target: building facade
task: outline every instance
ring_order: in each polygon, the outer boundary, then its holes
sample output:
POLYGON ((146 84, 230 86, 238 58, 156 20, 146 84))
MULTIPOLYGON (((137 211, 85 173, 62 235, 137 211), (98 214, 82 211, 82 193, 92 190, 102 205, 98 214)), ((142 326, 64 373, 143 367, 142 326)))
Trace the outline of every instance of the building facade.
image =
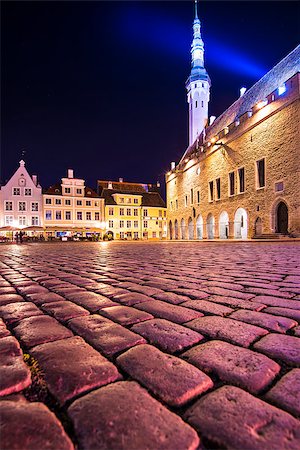
POLYGON ((102 239, 105 228, 104 215, 104 202, 95 191, 85 185, 84 179, 74 178, 73 170, 69 168, 67 177, 61 179, 61 183, 55 184, 43 192, 43 216, 45 231, 45 236, 47 239, 61 237, 65 239, 77 237, 88 237, 98 239, 102 239))
MULTIPOLYGON (((170 239, 224 239, 233 238, 240 239, 270 237, 277 235, 300 236, 300 131, 299 127, 300 107, 300 45, 247 91, 220 116, 201 130, 204 121, 199 119, 199 133, 194 134, 189 146, 180 161, 171 165, 171 170, 166 175, 168 216, 168 235, 170 239)), ((200 71, 198 78, 193 80, 195 84, 202 83, 200 71)), ((194 57, 194 40, 192 46, 192 65, 194 57)))
POLYGON ((0 227, 4 229, 15 228, 15 229, 32 231, 43 226, 42 203, 42 188, 37 182, 37 176, 35 175, 30 176, 25 166, 25 163, 22 159, 19 164, 19 167, 7 183, 0 188, 0 227))
POLYGON ((158 240, 167 238, 167 229, 166 206, 157 189, 157 186, 147 184, 122 182, 122 180, 118 182, 102 181, 98 180, 98 190, 100 197, 105 201, 105 212, 106 234, 117 240, 158 240))

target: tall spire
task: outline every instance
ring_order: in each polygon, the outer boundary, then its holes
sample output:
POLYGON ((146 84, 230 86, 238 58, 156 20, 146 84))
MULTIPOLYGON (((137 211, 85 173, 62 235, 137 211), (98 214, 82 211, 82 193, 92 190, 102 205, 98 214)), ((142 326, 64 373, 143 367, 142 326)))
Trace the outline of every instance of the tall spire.
POLYGON ((198 5, 197 0, 195 0, 195 19, 198 19, 198 14, 197 7, 198 5))
POLYGON ((191 48, 191 70, 190 75, 186 83, 187 92, 189 107, 189 143, 190 145, 195 141, 207 123, 208 117, 208 108, 210 84, 211 84, 209 76, 204 66, 204 45, 201 34, 201 24, 198 15, 198 4, 197 0, 194 0, 195 17, 193 23, 193 38, 191 48))

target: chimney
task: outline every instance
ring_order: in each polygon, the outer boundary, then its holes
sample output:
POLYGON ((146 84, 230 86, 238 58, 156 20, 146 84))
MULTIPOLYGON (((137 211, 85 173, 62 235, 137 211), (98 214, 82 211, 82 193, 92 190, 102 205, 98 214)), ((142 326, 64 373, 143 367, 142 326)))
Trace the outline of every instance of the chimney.
POLYGON ((37 186, 37 175, 32 175, 32 180, 35 186, 37 186))
POLYGON ((174 170, 175 168, 175 164, 176 166, 175 162, 171 162, 171 170, 174 170))
POLYGON ((212 124, 216 118, 216 116, 210 116, 209 123, 209 125, 213 125, 212 124))
POLYGON ((157 188, 160 188, 160 182, 158 180, 156 184, 157 188))
POLYGON ((112 182, 108 182, 108 189, 113 189, 112 182))
POLYGON ((74 178, 74 173, 73 169, 68 169, 68 178, 74 178))
POLYGON ((119 178, 119 182, 122 183, 123 182, 123 178, 119 178))
POLYGON ((244 96, 245 91, 246 93, 247 88, 243 87, 241 88, 240 89, 240 98, 243 94, 244 96))

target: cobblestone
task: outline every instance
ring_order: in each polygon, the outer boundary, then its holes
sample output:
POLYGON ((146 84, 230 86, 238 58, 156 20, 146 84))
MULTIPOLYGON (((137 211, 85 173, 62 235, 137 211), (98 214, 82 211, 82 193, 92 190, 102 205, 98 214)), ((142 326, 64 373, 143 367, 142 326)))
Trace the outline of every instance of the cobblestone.
POLYGON ((299 449, 300 441, 300 422, 288 414, 258 399, 238 388, 229 386, 225 386, 212 393, 207 395, 190 408, 185 415, 186 420, 193 426, 199 430, 201 434, 213 440, 220 445, 233 449, 240 449, 263 450, 267 449, 278 450, 295 450, 299 449))
POLYGON ((125 371, 133 378, 140 382, 156 395, 160 397, 164 402, 172 406, 181 406, 196 396, 204 392, 213 386, 211 379, 198 369, 182 360, 171 355, 167 355, 154 347, 149 345, 140 345, 129 350, 117 358, 117 362, 121 367, 125 371))
POLYGON ((280 366, 270 359, 265 356, 248 349, 241 348, 225 342, 219 341, 211 341, 194 347, 182 355, 187 361, 197 366, 206 373, 216 373, 220 379, 229 383, 237 385, 247 390, 252 393, 257 393, 266 388, 280 371, 280 366))
POLYGON ((237 242, 233 244, 180 242, 136 243, 47 243, 16 245, 1 245, 0 266, 0 406, 6 404, 7 432, 1 436, 1 449, 17 448, 22 441, 22 450, 41 448, 90 450, 94 448, 129 450, 154 449, 202 450, 206 448, 294 450, 299 447, 299 387, 300 321, 300 271, 298 243, 237 242))

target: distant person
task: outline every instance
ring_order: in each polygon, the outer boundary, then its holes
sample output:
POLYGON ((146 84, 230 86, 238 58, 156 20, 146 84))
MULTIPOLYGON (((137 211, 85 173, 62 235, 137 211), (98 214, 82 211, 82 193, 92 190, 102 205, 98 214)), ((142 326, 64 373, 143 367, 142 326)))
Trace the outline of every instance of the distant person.
POLYGON ((19 242, 19 234, 17 231, 15 234, 16 243, 18 244, 19 242))
POLYGON ((22 245, 23 242, 23 233, 24 232, 20 231, 19 236, 19 240, 22 245))

